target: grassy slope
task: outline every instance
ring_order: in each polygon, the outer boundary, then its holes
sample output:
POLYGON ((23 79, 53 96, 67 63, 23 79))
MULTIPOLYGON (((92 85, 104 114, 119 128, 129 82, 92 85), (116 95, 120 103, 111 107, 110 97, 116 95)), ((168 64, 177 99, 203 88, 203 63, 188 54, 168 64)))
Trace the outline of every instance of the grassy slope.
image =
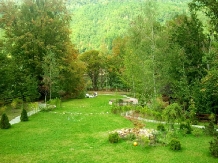
MULTIPOLYGON (((113 130, 122 128, 133 127, 131 122, 120 116, 111 114, 108 100, 115 97, 107 95, 101 95, 96 98, 69 101, 63 103, 63 107, 52 112, 41 112, 30 117, 30 121, 13 125, 11 129, 7 130, 0 130, 1 139, 0 140, 0 162, 23 162, 43 162, 50 163, 58 162, 101 163, 121 162, 129 163, 152 162, 150 163, 158 162, 167 163, 171 162, 176 163, 189 162, 204 163, 208 162, 212 163, 218 161, 209 155, 208 147, 210 138, 202 136, 197 138, 191 135, 190 136, 181 138, 183 150, 179 152, 170 151, 167 147, 151 147, 143 148, 139 146, 134 147, 131 142, 123 142, 116 144, 110 144, 108 141, 108 133, 113 130)), ((154 124, 145 123, 147 127, 153 127, 154 124)))

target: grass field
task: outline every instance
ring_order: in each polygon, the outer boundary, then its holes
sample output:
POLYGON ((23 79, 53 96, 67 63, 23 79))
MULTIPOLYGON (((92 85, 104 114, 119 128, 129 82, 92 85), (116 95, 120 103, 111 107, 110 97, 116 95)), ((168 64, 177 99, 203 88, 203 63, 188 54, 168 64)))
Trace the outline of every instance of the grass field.
MULTIPOLYGON (((149 147, 133 146, 131 141, 122 141, 116 144, 109 143, 108 138, 109 132, 123 128, 130 128, 134 126, 130 121, 118 115, 111 114, 108 102, 110 99, 119 97, 119 95, 100 95, 95 98, 79 99, 63 102, 62 107, 50 112, 40 112, 30 117, 28 122, 23 122, 13 125, 9 130, 0 130, 0 162, 3 163, 65 163, 134 163, 205 163, 216 163, 218 160, 209 155, 209 142, 212 138, 203 135, 199 137, 194 137, 193 135, 189 135, 179 138, 182 145, 182 150, 177 152, 171 150, 167 147, 163 146, 149 147)), ((144 127, 152 128, 156 128, 156 124, 146 122, 144 127)))

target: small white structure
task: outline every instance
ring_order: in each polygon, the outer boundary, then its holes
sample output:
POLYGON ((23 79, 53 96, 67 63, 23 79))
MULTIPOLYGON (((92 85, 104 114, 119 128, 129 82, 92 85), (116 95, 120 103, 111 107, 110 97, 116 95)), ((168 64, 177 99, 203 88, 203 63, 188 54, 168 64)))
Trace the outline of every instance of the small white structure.
POLYGON ((94 92, 92 95, 87 93, 85 96, 86 98, 90 98, 97 97, 97 92, 94 92))

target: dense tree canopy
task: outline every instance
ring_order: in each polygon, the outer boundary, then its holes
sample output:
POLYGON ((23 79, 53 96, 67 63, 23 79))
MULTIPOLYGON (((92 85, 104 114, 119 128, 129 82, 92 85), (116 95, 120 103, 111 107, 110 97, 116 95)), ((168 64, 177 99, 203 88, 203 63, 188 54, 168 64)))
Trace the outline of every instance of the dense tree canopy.
MULTIPOLYGON (((0 8, 1 17, 0 19, 1 27, 5 32, 4 36, 5 38, 3 44, 3 51, 4 55, 10 55, 12 61, 17 64, 13 67, 14 73, 13 86, 14 96, 28 96, 28 90, 34 94, 33 99, 37 97, 38 91, 46 95, 52 91, 58 92, 62 89, 60 86, 64 80, 60 80, 62 69, 71 65, 62 64, 68 55, 76 55, 77 51, 69 50, 74 48, 70 40, 70 26, 71 16, 62 0, 53 0, 49 1, 43 0, 25 0, 19 4, 12 1, 2 1, 0 8), (56 82, 52 82, 55 78, 56 82), (17 92, 14 90, 20 90, 17 92)), ((62 91, 66 92, 67 87, 62 91)), ((10 80, 12 80, 12 76, 10 76, 10 80)), ((74 78, 74 75, 69 77, 74 78)), ((10 90, 12 88, 6 88, 10 90)))

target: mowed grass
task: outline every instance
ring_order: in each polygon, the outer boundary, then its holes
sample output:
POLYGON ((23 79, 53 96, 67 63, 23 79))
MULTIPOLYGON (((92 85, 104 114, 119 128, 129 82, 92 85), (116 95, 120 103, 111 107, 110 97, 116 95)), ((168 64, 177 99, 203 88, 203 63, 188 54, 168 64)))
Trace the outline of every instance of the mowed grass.
MULTIPOLYGON (((132 128, 133 124, 128 120, 118 115, 111 114, 110 111, 111 106, 107 105, 110 99, 119 98, 119 95, 99 95, 98 97, 86 99, 78 99, 65 102, 62 103, 62 108, 49 112, 40 112, 30 117, 28 122, 23 122, 13 125, 9 130, 0 130, 0 163, 35 163, 33 162, 41 163, 103 163, 156 163, 208 163, 218 162, 218 160, 210 156, 209 151, 209 142, 211 138, 206 136, 194 137, 192 134, 185 137, 180 137, 182 146, 182 150, 177 152, 172 151, 167 147, 162 146, 150 147, 133 146, 131 141, 122 141, 117 144, 111 144, 108 140, 108 134, 112 131, 123 128, 132 128)), ((146 122, 146 127, 151 128, 156 126, 156 124, 146 122)))

